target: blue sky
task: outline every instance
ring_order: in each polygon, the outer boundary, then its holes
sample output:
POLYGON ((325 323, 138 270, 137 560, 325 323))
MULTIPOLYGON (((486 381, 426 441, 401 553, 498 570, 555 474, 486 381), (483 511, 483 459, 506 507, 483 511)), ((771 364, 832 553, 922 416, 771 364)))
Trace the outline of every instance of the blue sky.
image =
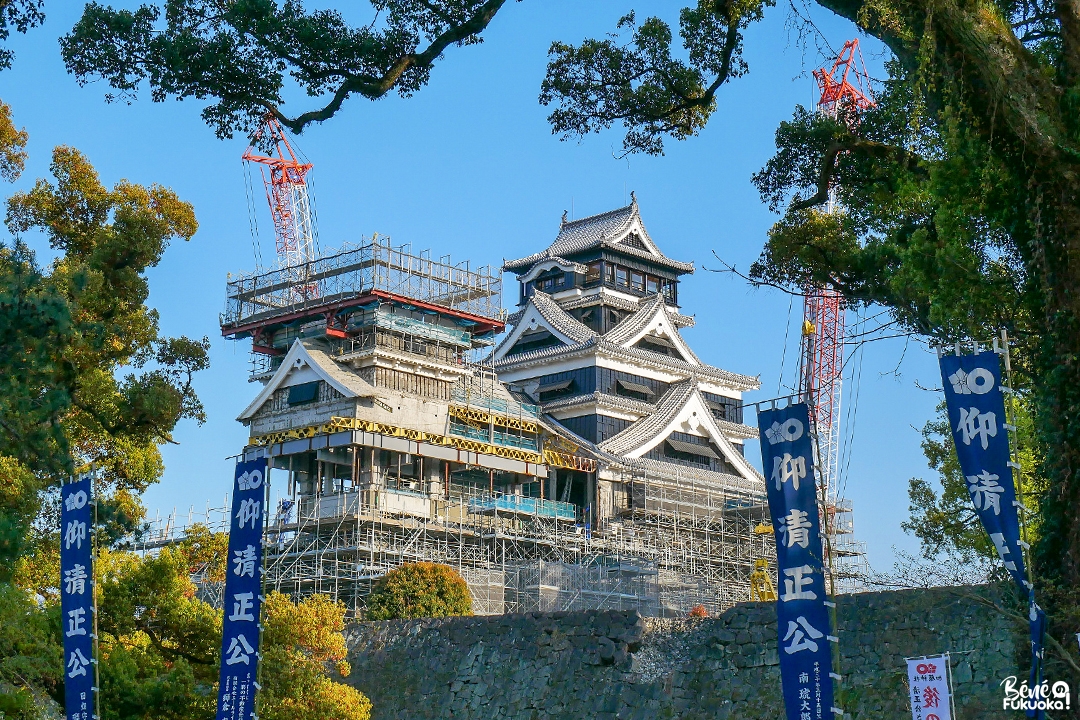
MULTIPOLYGON (((622 134, 613 131, 572 143, 553 138, 537 98, 551 40, 574 42, 608 33, 629 8, 677 21, 677 4, 656 2, 531 0, 509 4, 491 25, 481 46, 451 49, 433 72, 431 84, 412 99, 350 100, 335 119, 307 131, 296 143, 315 165, 312 176, 322 248, 378 233, 439 255, 493 264, 542 249, 554 238, 563 210, 578 218, 625 204, 634 189, 651 236, 670 257, 716 268, 712 252, 745 270, 758 254, 774 217, 761 203, 749 179, 773 153, 773 132, 797 104, 813 102, 812 69, 824 61, 814 45, 799 47, 787 7, 774 8, 746 36, 746 56, 751 73, 721 89, 718 110, 701 136, 667 146, 666 156, 616 159, 622 134)), ((145 495, 152 515, 220 503, 231 484, 231 457, 243 446, 247 431, 234 419, 258 390, 247 382, 248 344, 222 340, 218 326, 227 274, 254 267, 253 242, 260 241, 265 258, 274 252, 268 209, 258 187, 253 206, 261 237, 253 238, 241 160, 246 140, 219 141, 200 119, 198 102, 105 104, 102 84, 80 88, 64 70, 56 40, 76 21, 81 3, 49 3, 47 25, 10 42, 17 55, 14 69, 0 73, 0 95, 30 134, 30 160, 20 188, 47 174, 51 147, 66 144, 82 149, 109 185, 121 179, 167 185, 194 205, 201 228, 192 241, 172 246, 151 274, 151 304, 160 311, 163 334, 212 338, 212 367, 195 381, 209 417, 204 426, 184 422, 174 434, 179 445, 164 447, 165 477, 145 495)), ((858 395, 848 386, 845 435, 854 432, 846 462, 846 494, 854 503, 857 538, 866 542, 874 569, 890 570, 894 548, 913 550, 918 544, 899 527, 907 517, 907 479, 931 474, 920 451, 918 428, 931 417, 940 395, 917 388, 939 386, 935 358, 921 346, 894 339, 864 346, 858 395)), ((705 361, 737 372, 762 375, 762 389, 747 400, 775 397, 782 370, 785 384, 794 378, 800 303, 775 290, 749 288, 740 278, 697 270, 679 288, 684 311, 698 320, 684 335, 705 361)), ((816 9, 812 17, 826 40, 836 46, 855 34, 852 24, 816 9)), ((871 75, 882 63, 879 45, 862 39, 871 75)), ((506 303, 516 302, 516 285, 506 276, 506 303)), ((47 259, 49 249, 37 238, 29 238, 47 259)), ((309 109, 299 97, 291 113, 309 109)), ((757 447, 748 447, 747 457, 759 458, 757 447)))

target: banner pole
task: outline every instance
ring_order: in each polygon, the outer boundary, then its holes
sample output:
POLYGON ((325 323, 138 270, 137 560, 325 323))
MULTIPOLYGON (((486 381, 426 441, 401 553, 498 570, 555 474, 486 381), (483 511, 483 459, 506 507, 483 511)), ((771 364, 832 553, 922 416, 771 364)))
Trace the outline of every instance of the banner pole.
POLYGON ((1008 390, 1009 401, 1006 406, 1013 441, 1010 449, 1013 460, 1014 478, 1014 485, 1020 512, 1019 516, 1022 538, 1024 542, 1023 553, 1028 581, 1034 587, 1034 572, 1031 557, 1030 540, 1026 521, 1027 509, 1024 504, 1023 479, 1023 472, 1019 447, 1019 437, 1017 421, 1017 396, 1013 386, 1013 376, 1011 362, 1011 354, 1007 329, 1002 328, 1001 333, 1002 348, 1005 365, 1006 386, 1008 390))
POLYGON ((99 505, 96 486, 97 471, 96 464, 91 463, 90 485, 93 508, 93 517, 92 540, 93 545, 92 566, 93 571, 91 581, 92 593, 93 633, 92 640, 94 676, 94 686, 91 693, 94 703, 93 719, 97 720, 101 717, 100 698, 100 658, 98 616, 98 597, 99 593, 97 579, 99 551, 98 525, 99 521, 98 510, 99 505))
MULTIPOLYGON (((263 549, 261 560, 261 567, 259 591, 260 595, 260 611, 258 628, 261 640, 267 611, 266 606, 266 580, 265 576, 267 560, 267 536, 266 531, 269 526, 270 492, 270 480, 272 465, 272 460, 269 456, 268 450, 260 450, 268 457, 264 477, 264 504, 262 541, 263 549)), ((256 691, 255 700, 252 704, 252 720, 258 720, 257 703, 260 697, 261 685, 264 664, 259 662, 256 672, 256 679, 254 683, 256 691)), ((258 654, 260 661, 264 645, 260 642, 258 654)), ((317 481, 321 483, 321 477, 317 481)))

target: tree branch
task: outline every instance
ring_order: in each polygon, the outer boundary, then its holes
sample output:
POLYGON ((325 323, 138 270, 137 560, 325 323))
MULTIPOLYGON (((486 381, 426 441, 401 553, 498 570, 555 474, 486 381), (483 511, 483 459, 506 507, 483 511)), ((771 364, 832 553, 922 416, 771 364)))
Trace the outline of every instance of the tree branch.
POLYGON ((897 160, 906 170, 925 174, 920 165, 922 158, 915 153, 902 148, 875 141, 855 139, 843 141, 833 141, 827 148, 822 158, 817 185, 817 192, 808 199, 793 202, 790 207, 790 211, 797 211, 823 204, 828 201, 829 190, 836 168, 836 160, 841 152, 850 152, 886 160, 897 160))
POLYGON ((482 32, 507 0, 488 0, 465 22, 460 25, 451 27, 433 40, 425 51, 418 53, 408 53, 401 56, 378 78, 354 76, 347 77, 335 91, 330 102, 320 109, 306 112, 294 118, 284 115, 276 105, 263 103, 269 112, 282 124, 298 135, 306 126, 314 122, 321 122, 333 116, 352 93, 358 93, 371 100, 381 98, 394 88, 404 73, 413 68, 430 67, 439 56, 452 44, 461 42, 482 32))

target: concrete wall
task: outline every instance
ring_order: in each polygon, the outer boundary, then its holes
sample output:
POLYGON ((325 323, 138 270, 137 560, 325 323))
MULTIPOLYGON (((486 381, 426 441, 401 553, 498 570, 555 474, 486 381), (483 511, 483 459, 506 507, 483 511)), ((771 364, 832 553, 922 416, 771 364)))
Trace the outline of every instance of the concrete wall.
MULTIPOLYGON (((660 620, 625 612, 537 613, 501 616, 359 623, 347 629, 353 669, 349 682, 369 696, 374 704, 373 718, 480 720, 570 718, 728 718, 772 720, 783 717, 773 604, 742 604, 715 618, 700 620, 660 620)), ((1000 680, 1014 674, 1027 644, 1022 630, 973 597, 987 589, 943 589, 873 593, 842 597, 837 605, 842 655, 841 670, 847 692, 839 701, 852 719, 910 718, 904 657, 952 651, 958 719, 987 720, 1016 716, 1002 711, 1000 680)))

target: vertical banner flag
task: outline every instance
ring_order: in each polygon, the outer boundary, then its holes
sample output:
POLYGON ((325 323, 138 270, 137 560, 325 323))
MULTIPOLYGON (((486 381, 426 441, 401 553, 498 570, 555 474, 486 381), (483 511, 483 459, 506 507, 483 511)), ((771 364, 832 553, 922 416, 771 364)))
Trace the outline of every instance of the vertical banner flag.
POLYGON ((1005 421, 1004 397, 1001 388, 999 359, 994 352, 984 352, 976 355, 942 355, 940 363, 949 420, 959 461, 975 509, 1005 566, 1015 581, 1026 589, 1030 589, 1024 568, 1016 500, 1005 421))
POLYGON ((61 577, 61 606, 65 671, 65 720, 92 720, 95 716, 95 701, 94 618, 92 552, 91 475, 85 475, 77 480, 61 486, 61 551, 60 555, 61 577))
POLYGON ((952 720, 951 711, 951 691, 949 683, 949 655, 907 659, 907 665, 912 713, 913 720, 952 720))
MULTIPOLYGON (((1034 687, 1041 681, 1041 663, 1046 622, 1045 614, 1035 602, 1033 590, 1025 572, 1010 453, 999 359, 996 353, 985 351, 970 355, 941 355, 940 364, 949 420, 959 461, 973 505, 1000 558, 1013 579, 1029 593, 1029 613, 1032 660, 1031 682, 1034 687)), ((1042 711, 1028 711, 1028 717, 1042 717, 1042 711)))
POLYGON ((254 701, 260 634, 260 619, 262 584, 262 567, 266 461, 264 457, 236 464, 228 554, 229 559, 224 594, 224 617, 218 707, 216 720, 250 720, 254 715, 254 701))
POLYGON ((835 642, 825 604, 826 595, 812 444, 809 429, 808 407, 804 402, 779 409, 762 410, 758 414, 760 436, 769 507, 775 534, 780 591, 777 603, 780 669, 787 720, 822 720, 833 715, 833 695, 830 642, 835 642))

